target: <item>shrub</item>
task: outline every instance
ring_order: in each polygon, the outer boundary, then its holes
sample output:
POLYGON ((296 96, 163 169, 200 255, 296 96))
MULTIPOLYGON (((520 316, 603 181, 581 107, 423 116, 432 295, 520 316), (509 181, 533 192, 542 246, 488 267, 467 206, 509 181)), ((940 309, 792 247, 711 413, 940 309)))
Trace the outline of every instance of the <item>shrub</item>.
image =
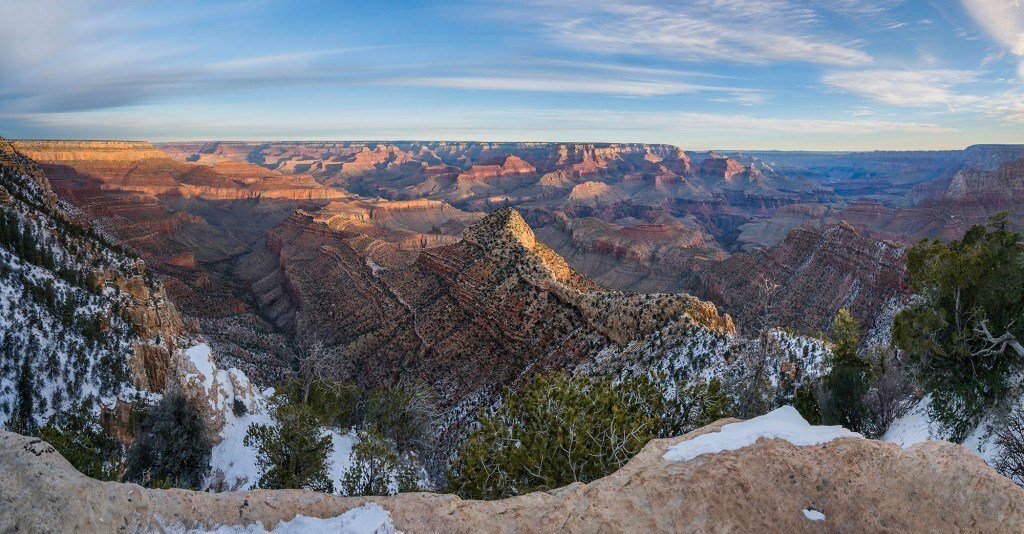
POLYGON ((907 377, 903 366, 895 357, 892 351, 885 350, 878 353, 873 374, 875 377, 870 384, 869 389, 863 400, 866 411, 866 422, 864 433, 868 438, 879 439, 884 435, 894 421, 907 413, 914 404, 913 388, 907 377))
POLYGON ((809 424, 816 425, 821 424, 821 415, 816 393, 816 387, 814 383, 809 382, 805 382, 798 387, 794 395, 793 404, 794 407, 809 424))
POLYGON ((146 486, 175 487, 199 489, 209 469, 212 448, 205 417, 181 394, 169 393, 154 407, 148 411, 137 433, 135 442, 129 451, 126 464, 125 480, 146 486))
POLYGON ((249 412, 244 402, 236 396, 233 400, 232 408, 232 412, 235 417, 239 418, 244 416, 249 412))
POLYGON ((379 496, 392 495, 391 487, 392 477, 399 464, 397 454, 391 451, 380 432, 374 429, 357 432, 358 441, 353 447, 350 457, 350 465, 343 475, 341 482, 341 494, 350 496, 374 495, 379 496))
POLYGON ((477 427, 465 441, 448 477, 451 489, 466 498, 496 499, 531 491, 552 489, 577 481, 587 482, 613 472, 636 454, 660 429, 664 421, 650 413, 661 404, 657 399, 646 398, 640 381, 624 381, 616 386, 611 379, 568 376, 565 372, 536 378, 520 393, 506 391, 504 404, 492 415, 480 414, 477 427))
POLYGON ((824 376, 825 402, 820 406, 822 421, 827 424, 837 424, 851 430, 863 431, 868 415, 863 400, 868 390, 868 363, 861 359, 857 353, 860 339, 860 323, 845 309, 840 309, 835 318, 831 338, 832 345, 831 368, 828 374, 824 376))
POLYGON ((1006 230, 1006 215, 1001 213, 991 220, 988 227, 975 226, 968 230, 961 241, 946 243, 925 240, 909 249, 907 269, 919 298, 895 317, 892 334, 897 347, 908 354, 915 379, 930 396, 929 415, 946 427, 952 440, 962 441, 988 411, 1006 398, 1010 388, 1010 377, 1021 369, 1024 359, 1024 349, 1019 342, 1024 334, 1024 245, 1019 234, 1006 230))
POLYGON ((292 378, 277 389, 278 394, 288 399, 291 404, 308 404, 320 418, 323 425, 336 427, 343 431, 350 429, 359 422, 359 414, 360 388, 352 384, 339 382, 330 382, 314 379, 298 379, 292 378))
POLYGON ((107 429, 103 427, 86 406, 80 405, 68 411, 54 415, 46 425, 40 429, 38 436, 49 443, 82 474, 98 480, 111 481, 118 478, 123 467, 123 459, 121 447, 107 429))
POLYGON ((420 484, 420 469, 410 462, 406 462, 398 471, 396 475, 396 480, 398 493, 418 492, 423 490, 420 484))
MULTIPOLYGON (((670 437, 684 434, 712 423, 716 420, 730 416, 731 404, 730 399, 721 383, 716 377, 707 382, 700 382, 678 389, 676 397, 665 402, 663 407, 651 413, 651 416, 661 418, 664 422, 656 437, 670 437)), ((649 398, 653 396, 660 397, 659 392, 655 391, 643 396, 649 398)), ((635 389, 641 385, 633 385, 628 389, 635 389)))
POLYGON ((367 394, 365 405, 365 425, 375 427, 383 436, 394 444, 398 453, 403 454, 412 450, 428 452, 433 447, 433 425, 438 416, 434 405, 430 388, 421 382, 392 388, 380 388, 372 390, 367 394))
POLYGON ((994 466, 1000 473, 1009 478, 1019 485, 1024 486, 1024 416, 1019 405, 998 416, 993 426, 993 431, 998 449, 995 459, 994 466))
POLYGON ((747 419, 762 415, 770 410, 772 403, 773 391, 768 360, 768 354, 771 349, 771 337, 763 334, 758 341, 748 341, 741 347, 741 351, 737 359, 739 373, 730 383, 730 389, 733 393, 733 411, 737 417, 747 419))
POLYGON ((328 456, 334 448, 330 434, 323 435, 320 415, 309 405, 289 402, 285 396, 275 395, 270 406, 270 413, 276 424, 270 425, 252 423, 243 442, 246 447, 255 447, 257 451, 256 458, 261 475, 257 483, 259 488, 274 489, 304 489, 332 493, 334 489, 328 471, 329 467, 328 456))

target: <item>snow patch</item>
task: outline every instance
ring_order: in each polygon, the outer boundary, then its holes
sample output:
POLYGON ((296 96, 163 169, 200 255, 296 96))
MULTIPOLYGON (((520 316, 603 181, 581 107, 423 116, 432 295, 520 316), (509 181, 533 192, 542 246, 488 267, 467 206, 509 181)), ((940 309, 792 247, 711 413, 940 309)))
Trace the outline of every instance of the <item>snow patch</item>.
POLYGON ((211 348, 206 343, 199 343, 185 350, 185 354, 197 369, 200 378, 203 382, 206 390, 209 390, 213 381, 215 365, 213 361, 212 352, 211 348))
POLYGON ((337 517, 323 519, 301 515, 296 515, 292 520, 280 522, 271 530, 266 530, 261 523, 245 526, 222 526, 211 529, 198 529, 186 531, 192 534, 261 534, 266 533, 285 534, 318 534, 327 532, 343 534, 401 534, 394 526, 389 512, 375 503, 369 503, 360 507, 352 509, 337 517))
POLYGON ((926 396, 913 408, 904 415, 893 422, 880 440, 899 444, 905 449, 915 444, 932 439, 938 439, 938 429, 934 428, 928 415, 929 396, 926 396))
MULTIPOLYGON (((892 423, 886 432, 880 440, 899 444, 904 448, 929 440, 949 440, 949 435, 940 424, 931 420, 928 412, 931 400, 930 395, 926 395, 919 401, 917 405, 903 416, 892 423)), ((1000 451, 991 428, 994 421, 994 414, 990 413, 980 421, 978 425, 967 435, 962 444, 966 448, 974 452, 988 464, 994 466, 1000 451)))
POLYGON ((809 424, 793 406, 783 406, 764 415, 746 421, 724 425, 720 431, 703 435, 671 446, 663 457, 670 461, 689 461, 701 455, 741 449, 752 445, 762 438, 783 439, 797 446, 809 446, 822 444, 840 438, 863 438, 860 434, 845 429, 839 426, 814 426, 809 424))
POLYGON ((803 514, 808 520, 817 522, 825 520, 825 515, 820 511, 813 509, 804 509, 803 514))

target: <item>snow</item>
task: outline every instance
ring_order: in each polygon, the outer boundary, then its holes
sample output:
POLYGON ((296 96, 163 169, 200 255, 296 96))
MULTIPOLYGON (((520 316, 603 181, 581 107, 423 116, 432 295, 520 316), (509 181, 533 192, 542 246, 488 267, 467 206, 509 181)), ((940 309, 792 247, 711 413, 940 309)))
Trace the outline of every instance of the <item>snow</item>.
POLYGON ((839 426, 812 426, 791 406, 783 406, 764 415, 746 421, 724 425, 719 432, 709 433, 671 446, 663 457, 670 461, 689 461, 701 455, 740 449, 754 444, 761 438, 771 438, 783 439, 797 446, 819 445, 840 438, 862 438, 860 434, 845 429, 839 426))
POLYGON ((903 416, 893 422, 881 439, 885 441, 899 444, 904 448, 925 441, 936 438, 938 433, 930 421, 927 411, 930 398, 926 396, 913 408, 903 416))
POLYGON ((825 520, 825 515, 820 511, 813 509, 804 509, 803 512, 804 515, 808 520, 817 522, 825 520))
MULTIPOLYGON (((926 395, 907 414, 893 422, 888 430, 881 439, 885 441, 899 444, 904 448, 929 440, 939 440, 948 439, 948 435, 943 431, 940 425, 931 421, 928 412, 930 401, 930 396, 926 395)), ((990 428, 994 416, 990 415, 986 417, 967 435, 962 444, 966 448, 976 453, 989 465, 993 465, 999 452, 999 448, 995 443, 995 438, 990 428)))
POLYGON ((209 390, 213 381, 215 365, 213 361, 212 351, 208 344, 203 343, 199 343, 185 350, 185 354, 188 358, 195 366, 204 383, 206 390, 209 390))
POLYGON ((271 530, 266 530, 262 524, 243 526, 222 526, 212 529, 187 531, 193 534, 207 533, 214 534, 259 534, 264 533, 287 534, 318 534, 326 532, 344 534, 396 534, 400 532, 394 526, 389 512, 375 503, 370 503, 348 511, 337 517, 323 519, 301 515, 297 515, 292 520, 280 522, 271 530))

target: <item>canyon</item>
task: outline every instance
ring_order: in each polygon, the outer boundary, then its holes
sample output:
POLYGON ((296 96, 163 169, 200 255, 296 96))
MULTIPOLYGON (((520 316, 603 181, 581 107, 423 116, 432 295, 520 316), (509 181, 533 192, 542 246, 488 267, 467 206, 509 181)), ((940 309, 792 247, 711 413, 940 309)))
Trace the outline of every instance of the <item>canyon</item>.
MULTIPOLYGON (((562 370, 604 376, 655 376, 659 388, 683 388, 713 378, 736 385, 749 370, 751 354, 765 353, 765 381, 787 385, 783 396, 822 376, 829 350, 821 339, 842 307, 858 318, 869 343, 886 343, 893 316, 913 295, 905 267, 908 246, 922 238, 957 239, 968 227, 1024 200, 1024 148, 975 146, 959 153, 885 155, 876 160, 845 155, 829 166, 807 156, 778 163, 761 154, 688 153, 670 146, 533 143, 151 143, 103 141, 16 141, 2 146, 0 167, 15 177, 3 202, 23 198, 18 180, 34 180, 32 206, 44 206, 128 255, 114 268, 98 263, 89 282, 124 298, 116 305, 130 374, 119 394, 104 396, 99 417, 122 444, 134 440, 130 393, 156 395, 173 388, 197 400, 215 432, 238 426, 232 400, 253 411, 265 400, 260 390, 297 375, 376 388, 425 383, 435 405, 433 449, 422 465, 430 477, 440 477, 477 415, 540 375, 562 370), (865 181, 859 166, 913 174, 884 191, 865 181)), ((485 510, 540 515, 554 521, 623 521, 607 515, 573 519, 559 510, 578 505, 579 494, 608 494, 601 509, 614 510, 664 498, 660 488, 621 497, 615 477, 636 475, 671 486, 681 480, 735 480, 707 462, 670 464, 668 479, 652 472, 667 446, 725 425, 723 421, 688 437, 656 442, 611 477, 508 503, 479 504, 432 496, 378 501, 404 529, 471 528, 485 510), (435 519, 437 506, 465 511, 458 519, 435 519)), ((847 477, 866 492, 877 480, 857 457, 885 458, 903 484, 925 484, 912 470, 928 469, 928 480, 971 480, 1005 494, 983 462, 939 443, 904 448, 867 441, 797 450, 762 441, 752 451, 830 467, 809 478, 847 477)), ((220 517, 222 503, 198 497, 183 502, 121 486, 96 487, 111 499, 144 499, 165 518, 200 525, 182 506, 220 517)), ((367 500, 293 501, 291 494, 256 493, 253 502, 280 502, 284 507, 244 519, 275 523, 300 513, 339 514, 367 500)), ((704 513, 666 504, 668 521, 722 521, 751 526, 772 520, 802 530, 806 517, 734 516, 725 509, 704 513)), ((843 519, 850 504, 816 485, 783 496, 834 505, 828 516, 843 519)), ((44 468, 72 493, 83 484, 50 455, 44 468)), ((47 444, 18 442, 30 455, 7 455, 0 469, 47 455, 47 444)), ((768 487, 780 484, 779 473, 761 470, 743 484, 768 487)), ((37 492, 31 480, 19 478, 10 497, 37 492)), ((953 515, 979 524, 973 507, 959 504, 953 515)), ((723 457, 760 466, 747 451, 723 457)), ((897 525, 894 513, 871 525, 897 525)), ((1018 228, 1023 219, 1010 213, 1006 223, 1018 228)), ((157 519, 141 513, 139 527, 157 519)), ((1020 512, 1007 500, 1006 517, 1020 512)), ((249 483, 237 477, 223 488, 249 483)))
MULTIPOLYGON (((81 210, 81 215, 138 252, 158 274, 185 317, 211 340, 220 356, 263 383, 272 383, 313 345, 291 343, 296 333, 317 330, 315 315, 348 298, 312 284, 326 276, 343 276, 357 293, 391 295, 398 283, 384 291, 379 280, 446 263, 453 251, 468 248, 462 234, 485 215, 503 207, 515 207, 540 242, 580 274, 609 289, 650 293, 689 293, 710 302, 733 317, 741 330, 750 326, 764 296, 757 283, 777 285, 786 297, 775 303, 774 322, 802 332, 825 332, 838 308, 848 307, 872 330, 909 295, 909 284, 902 272, 903 250, 922 237, 955 238, 999 209, 1019 203, 1021 147, 976 146, 963 151, 888 153, 694 153, 667 145, 633 144, 440 142, 200 142, 186 143, 17 141, 18 149, 38 160, 58 195, 81 210)), ((376 329, 361 324, 365 312, 348 315, 352 331, 341 329, 346 345, 376 329)), ((403 294, 387 310, 415 310, 403 294)))

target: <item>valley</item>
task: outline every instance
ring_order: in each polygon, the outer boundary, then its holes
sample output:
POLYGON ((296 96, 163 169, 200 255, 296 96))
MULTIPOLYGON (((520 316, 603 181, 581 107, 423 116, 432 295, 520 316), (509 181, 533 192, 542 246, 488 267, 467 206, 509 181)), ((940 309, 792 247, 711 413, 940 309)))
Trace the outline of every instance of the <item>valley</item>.
MULTIPOLYGON (((68 217, 132 252, 156 277, 147 292, 174 309, 141 331, 165 344, 141 341, 128 362, 131 380, 99 401, 104 422, 127 445, 135 439, 133 390, 157 397, 179 390, 198 400, 217 435, 213 451, 215 471, 204 488, 254 488, 259 471, 243 438, 248 425, 269 421, 277 389, 297 380, 310 384, 349 384, 364 396, 381 391, 426 391, 431 400, 430 445, 402 455, 424 484, 444 484, 482 414, 542 377, 569 370, 578 376, 647 377, 663 391, 688 391, 715 381, 730 389, 735 408, 753 416, 777 402, 790 402, 828 376, 838 313, 848 310, 866 352, 891 344, 894 316, 913 301, 914 288, 908 272, 907 248, 922 238, 960 239, 968 228, 1017 203, 1024 147, 972 147, 964 152, 859 154, 692 154, 671 146, 516 143, 167 143, 89 141, 13 141, 10 159, 24 158, 68 217), (743 389, 763 379, 777 399, 744 399, 743 389), (865 176, 876 176, 893 186, 881 191, 865 176)), ((338 474, 354 465, 344 455, 369 438, 352 427, 331 428, 338 474)), ((897 424, 893 440, 920 432, 922 403, 897 424)), ((993 442, 981 436, 975 446, 982 451, 993 442)), ((1007 222, 1018 229, 1021 219, 1012 212, 1007 222)))

